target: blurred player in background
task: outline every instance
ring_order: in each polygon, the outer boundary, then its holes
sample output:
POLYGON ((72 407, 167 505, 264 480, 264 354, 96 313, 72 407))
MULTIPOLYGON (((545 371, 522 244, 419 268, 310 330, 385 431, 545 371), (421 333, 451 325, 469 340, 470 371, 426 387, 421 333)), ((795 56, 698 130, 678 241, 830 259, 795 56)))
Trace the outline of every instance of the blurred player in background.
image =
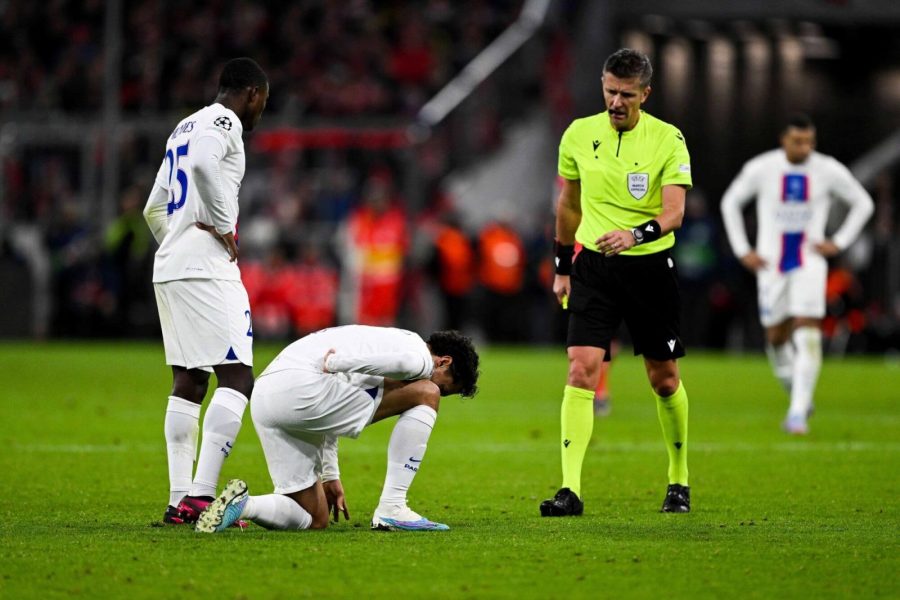
POLYGON ((680 298, 675 267, 669 250, 675 243, 673 231, 681 225, 687 188, 692 185, 689 154, 680 130, 640 110, 650 93, 651 65, 647 56, 626 48, 613 53, 604 64, 602 82, 607 111, 574 121, 565 132, 560 145, 558 170, 564 181, 556 204, 556 271, 553 292, 570 313, 567 339, 569 368, 561 410, 562 489, 540 505, 541 516, 582 515, 581 468, 593 428, 593 402, 603 361, 610 358, 611 340, 623 318, 633 338, 635 355, 643 354, 646 371, 654 396, 669 458, 668 487, 661 511, 682 513, 690 511, 687 462, 688 398, 680 378, 676 360, 685 354, 680 335, 680 298), (584 246, 573 262, 576 241, 584 246))
POLYGON ((828 267, 826 259, 837 255, 854 241, 874 210, 873 200, 846 168, 832 157, 815 152, 816 128, 808 116, 799 114, 789 120, 781 135, 781 147, 762 154, 748 161, 724 194, 721 204, 724 223, 731 247, 743 265, 757 276, 760 319, 766 334, 768 356, 776 376, 790 395, 790 405, 783 426, 788 433, 799 435, 808 433, 808 416, 812 413, 814 392, 822 362, 821 320, 825 314, 825 289, 828 267), (824 236, 829 209, 834 199, 845 202, 850 210, 839 230, 830 238, 824 236), (742 218, 742 208, 755 198, 758 229, 755 249, 749 243, 742 218))
POLYGON ((167 446, 170 492, 164 523, 176 524, 194 521, 217 493, 218 477, 225 458, 231 453, 253 385, 252 326, 249 302, 237 264, 238 193, 246 167, 242 131, 250 131, 258 124, 269 95, 268 79, 259 65, 247 57, 226 62, 220 77, 218 93, 214 103, 181 120, 168 139, 165 155, 143 214, 160 247, 155 255, 153 279, 161 324, 167 364, 172 366, 173 385, 166 413, 164 429, 167 446), (204 417, 203 436, 195 475, 193 471, 201 407, 213 370, 218 384, 204 417))
POLYGON ((336 522, 341 511, 348 520, 349 512, 339 476, 336 439, 340 436, 356 438, 368 424, 399 414, 389 442, 387 471, 381 497, 372 519, 372 529, 433 531, 449 529, 446 525, 427 520, 407 506, 407 492, 421 464, 436 418, 441 396, 456 394, 472 397, 476 392, 479 358, 470 340, 454 331, 435 332, 426 342, 413 332, 394 328, 350 325, 326 329, 299 339, 281 352, 258 378, 251 402, 251 413, 275 488, 271 495, 249 496, 245 482, 234 479, 198 519, 197 531, 211 533, 223 530, 242 517, 270 529, 317 529, 327 527, 331 510, 336 522))

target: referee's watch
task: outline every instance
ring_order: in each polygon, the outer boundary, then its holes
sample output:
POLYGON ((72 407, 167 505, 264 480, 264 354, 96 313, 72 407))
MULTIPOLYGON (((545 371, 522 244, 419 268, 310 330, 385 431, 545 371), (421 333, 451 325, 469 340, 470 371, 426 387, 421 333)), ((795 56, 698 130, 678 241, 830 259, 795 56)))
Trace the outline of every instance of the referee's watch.
POLYGON ((651 220, 630 230, 637 246, 646 243, 652 242, 660 238, 661 230, 659 223, 655 220, 651 220))

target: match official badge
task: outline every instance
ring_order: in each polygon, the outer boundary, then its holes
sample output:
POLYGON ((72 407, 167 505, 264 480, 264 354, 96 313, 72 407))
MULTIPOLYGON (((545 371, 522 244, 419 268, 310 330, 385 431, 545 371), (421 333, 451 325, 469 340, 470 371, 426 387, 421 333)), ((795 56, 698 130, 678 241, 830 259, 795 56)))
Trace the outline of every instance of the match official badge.
POLYGON ((627 176, 628 188, 629 192, 635 199, 640 200, 645 196, 649 188, 649 173, 629 173, 627 176))

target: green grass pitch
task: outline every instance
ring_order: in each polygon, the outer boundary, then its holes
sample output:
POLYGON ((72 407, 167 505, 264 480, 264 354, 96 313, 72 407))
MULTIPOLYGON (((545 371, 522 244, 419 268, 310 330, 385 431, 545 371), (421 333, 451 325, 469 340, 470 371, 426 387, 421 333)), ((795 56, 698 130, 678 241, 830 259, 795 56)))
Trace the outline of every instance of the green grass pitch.
MULTIPOLYGON (((640 360, 624 352, 612 368, 612 416, 597 421, 584 469, 585 515, 581 518, 541 519, 537 505, 559 487, 558 418, 566 362, 562 350, 490 349, 483 351, 482 391, 475 400, 444 399, 424 464, 409 495, 412 508, 453 528, 447 533, 384 533, 368 531, 368 522, 379 495, 392 420, 372 427, 357 440, 341 440, 341 467, 352 519, 324 531, 270 532, 257 527, 204 537, 187 528, 153 527, 166 506, 167 480, 162 424, 170 377, 159 344, 1 344, 0 463, 6 492, 0 510, 0 598, 330 598, 334 597, 723 598, 846 598, 900 597, 900 364, 880 358, 825 361, 809 437, 791 438, 778 430, 787 402, 762 356, 689 355, 680 364, 690 399, 690 468, 694 512, 688 515, 658 514, 666 483, 666 453, 640 360)), ((243 476, 253 492, 268 493, 272 488, 249 414, 221 479, 243 476)), ((257 371, 272 359, 277 347, 257 347, 257 371)))

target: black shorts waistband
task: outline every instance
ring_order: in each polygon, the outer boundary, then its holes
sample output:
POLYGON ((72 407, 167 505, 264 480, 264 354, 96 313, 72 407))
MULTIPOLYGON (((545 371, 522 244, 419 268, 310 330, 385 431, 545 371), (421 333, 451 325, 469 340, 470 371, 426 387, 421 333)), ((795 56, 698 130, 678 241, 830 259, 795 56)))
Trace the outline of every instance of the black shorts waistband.
POLYGON ((670 248, 665 249, 654 253, 642 255, 623 255, 623 254, 608 256, 600 252, 584 247, 581 252, 588 253, 592 260, 598 259, 612 264, 619 263, 629 263, 650 262, 657 261, 671 257, 670 248))

